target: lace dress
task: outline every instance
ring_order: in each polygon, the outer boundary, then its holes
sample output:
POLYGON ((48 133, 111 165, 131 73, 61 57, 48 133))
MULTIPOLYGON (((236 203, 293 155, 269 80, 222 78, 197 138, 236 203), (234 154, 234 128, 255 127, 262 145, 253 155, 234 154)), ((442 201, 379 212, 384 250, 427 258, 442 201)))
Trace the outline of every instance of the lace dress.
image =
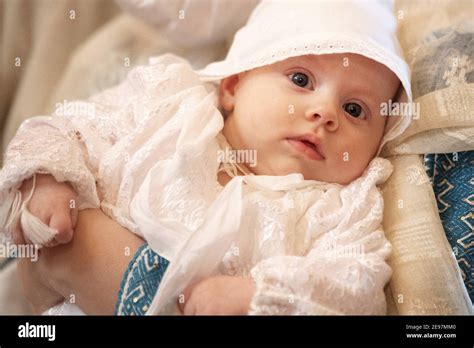
POLYGON ((281 176, 236 175, 223 187, 218 183, 217 174, 222 165, 218 160, 217 152, 228 145, 222 134, 223 118, 218 109, 214 87, 202 83, 186 61, 168 53, 153 59, 153 63, 134 69, 122 84, 84 101, 75 102, 49 117, 35 117, 24 122, 7 149, 4 168, 0 172, 0 204, 5 204, 25 179, 37 172, 49 172, 59 181, 69 181, 77 191, 79 209, 99 207, 115 221, 145 239, 153 250, 170 262, 147 314, 178 314, 176 300, 188 284, 203 277, 219 274, 253 277, 257 285, 249 314, 384 314, 387 309, 383 290, 392 273, 386 261, 392 249, 382 230, 383 198, 377 186, 390 176, 392 168, 388 160, 374 157, 361 177, 346 186, 307 180, 300 174, 281 176))

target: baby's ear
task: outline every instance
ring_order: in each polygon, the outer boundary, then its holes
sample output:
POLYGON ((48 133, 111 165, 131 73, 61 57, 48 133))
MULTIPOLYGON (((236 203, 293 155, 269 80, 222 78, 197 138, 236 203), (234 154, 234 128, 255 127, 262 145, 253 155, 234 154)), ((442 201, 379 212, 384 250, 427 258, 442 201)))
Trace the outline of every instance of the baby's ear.
POLYGON ((219 102, 223 109, 228 113, 232 112, 234 108, 235 102, 235 95, 236 87, 241 77, 237 74, 225 78, 221 81, 219 89, 219 102))

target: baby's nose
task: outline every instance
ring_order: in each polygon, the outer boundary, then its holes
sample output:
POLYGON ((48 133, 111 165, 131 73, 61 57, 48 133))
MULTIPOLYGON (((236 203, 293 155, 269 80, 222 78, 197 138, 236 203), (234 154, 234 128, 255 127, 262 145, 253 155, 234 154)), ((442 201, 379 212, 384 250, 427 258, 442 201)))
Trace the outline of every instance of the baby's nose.
POLYGON ((312 122, 316 122, 322 126, 326 127, 328 131, 333 131, 337 129, 339 124, 338 115, 338 111, 336 103, 328 101, 324 102, 324 101, 307 109, 306 116, 307 119, 312 122))

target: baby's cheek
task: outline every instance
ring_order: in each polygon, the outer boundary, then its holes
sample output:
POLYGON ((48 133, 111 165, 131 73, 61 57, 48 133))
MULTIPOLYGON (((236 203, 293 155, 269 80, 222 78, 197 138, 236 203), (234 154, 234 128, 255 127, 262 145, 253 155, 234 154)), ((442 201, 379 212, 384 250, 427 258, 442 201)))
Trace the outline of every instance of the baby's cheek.
POLYGON ((361 149, 357 149, 353 147, 343 147, 334 155, 335 157, 333 171, 333 175, 338 178, 338 182, 342 184, 347 184, 351 182, 357 178, 361 176, 368 163, 368 158, 365 151, 361 149))
POLYGON ((245 129, 246 136, 255 140, 259 139, 263 141, 269 137, 272 133, 276 131, 279 127, 272 115, 267 112, 267 110, 257 107, 255 107, 248 111, 240 120, 241 128, 245 129))

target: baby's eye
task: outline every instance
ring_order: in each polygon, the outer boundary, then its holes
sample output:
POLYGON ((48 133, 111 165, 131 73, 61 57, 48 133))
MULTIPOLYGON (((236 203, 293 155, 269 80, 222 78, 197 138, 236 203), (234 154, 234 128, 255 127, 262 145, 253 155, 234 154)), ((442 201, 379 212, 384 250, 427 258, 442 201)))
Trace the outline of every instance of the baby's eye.
POLYGON ((344 110, 349 114, 354 117, 358 118, 365 119, 366 117, 365 113, 363 109, 359 104, 350 102, 352 103, 347 103, 343 105, 344 110), (363 117, 359 117, 362 115, 363 115, 363 117))
POLYGON ((299 72, 291 74, 290 73, 290 77, 293 83, 300 87, 305 88, 310 82, 310 78, 306 74, 299 72))

